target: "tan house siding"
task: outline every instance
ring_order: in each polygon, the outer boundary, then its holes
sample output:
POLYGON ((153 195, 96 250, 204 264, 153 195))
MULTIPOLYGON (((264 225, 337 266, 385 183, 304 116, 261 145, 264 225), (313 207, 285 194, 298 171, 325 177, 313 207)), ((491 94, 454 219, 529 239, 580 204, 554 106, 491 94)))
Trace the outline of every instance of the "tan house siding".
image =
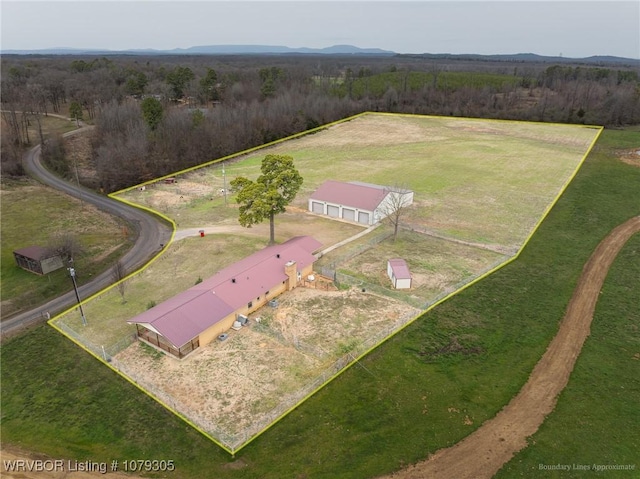
POLYGON ((241 314, 247 316, 266 304, 270 300, 275 298, 287 290, 288 281, 285 281, 285 283, 282 283, 277 286, 270 289, 268 294, 264 294, 259 297, 252 300, 252 305, 249 309, 248 305, 236 310, 235 314, 237 315, 241 314))
POLYGON ((200 343, 200 347, 205 346, 221 334, 230 329, 236 319, 236 311, 226 317, 220 321, 216 323, 206 330, 199 335, 200 343))
MULTIPOLYGON (((252 307, 250 308, 247 306, 239 309, 200 334, 200 346, 205 346, 220 335, 231 328, 238 315, 243 315, 247 316, 267 304, 270 300, 275 298, 292 287, 288 279, 284 284, 282 283, 276 287, 270 289, 267 293, 252 301, 252 307)), ((311 264, 304 268, 300 272, 302 279, 313 273, 313 265, 311 264)), ((293 287, 297 286, 297 280, 295 280, 298 272, 294 270, 293 276, 295 283, 293 287)), ((295 267, 295 262, 293 266, 295 267)))
POLYGON ((139 315, 127 322, 136 324, 139 338, 169 353, 182 358, 198 347, 207 345, 232 328, 239 315, 248 316, 285 292, 294 289, 313 272, 314 257, 312 253, 322 245, 316 240, 307 236, 294 237, 281 245, 271 246, 224 269, 212 277, 154 308, 139 315), (172 343, 186 343, 177 350, 172 343), (194 319, 182 322, 184 317, 194 319), (242 271, 242 277, 238 277, 238 271, 242 271))

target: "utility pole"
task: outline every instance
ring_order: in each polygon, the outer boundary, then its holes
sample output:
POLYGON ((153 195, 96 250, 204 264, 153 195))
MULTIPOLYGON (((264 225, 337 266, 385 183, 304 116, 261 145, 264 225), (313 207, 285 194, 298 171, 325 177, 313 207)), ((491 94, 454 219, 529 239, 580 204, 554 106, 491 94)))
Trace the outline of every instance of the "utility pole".
POLYGON ((72 266, 66 269, 68 269, 71 277, 80 312, 81 314, 83 327, 87 325, 87 321, 83 311, 79 294, 75 277, 75 270, 72 266))

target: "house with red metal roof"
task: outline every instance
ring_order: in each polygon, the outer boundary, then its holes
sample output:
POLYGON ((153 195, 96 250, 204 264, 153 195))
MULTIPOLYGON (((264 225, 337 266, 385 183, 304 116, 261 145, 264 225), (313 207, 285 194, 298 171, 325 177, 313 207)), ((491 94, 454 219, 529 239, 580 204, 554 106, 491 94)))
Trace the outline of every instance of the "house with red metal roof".
POLYGON ((135 325, 138 338, 181 359, 199 347, 205 346, 221 334, 230 329, 238 318, 245 317, 286 291, 292 290, 307 276, 312 273, 315 260, 314 253, 323 245, 310 236, 297 236, 281 244, 269 246, 223 269, 213 276, 127 321, 135 325))
POLYGON ((413 203, 414 191, 358 182, 341 182, 333 180, 327 180, 317 188, 308 201, 308 208, 311 212, 336 218, 354 222, 365 225, 374 225, 390 214, 396 205, 408 206, 413 203))

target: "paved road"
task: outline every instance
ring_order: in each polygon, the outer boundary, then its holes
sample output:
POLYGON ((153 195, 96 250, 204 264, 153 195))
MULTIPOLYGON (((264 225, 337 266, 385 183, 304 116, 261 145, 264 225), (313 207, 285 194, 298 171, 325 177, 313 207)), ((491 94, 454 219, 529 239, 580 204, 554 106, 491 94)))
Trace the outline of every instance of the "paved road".
MULTIPOLYGON (((40 160, 40 144, 30 150, 24 157, 24 169, 30 176, 43 183, 70 195, 92 204, 102 210, 124 219, 131 225, 137 236, 134 246, 125 254, 122 260, 127 271, 134 271, 142 266, 160 251, 161 245, 165 245, 170 241, 172 232, 171 226, 149 213, 111 199, 58 177, 43 167, 40 160)), ((47 311, 51 316, 77 303, 74 291, 54 299, 43 305, 30 310, 12 316, 2 321, 1 326, 2 336, 14 334, 24 328, 45 320, 47 311)), ((85 298, 103 289, 113 282, 111 268, 95 278, 90 282, 79 287, 80 298, 85 298)), ((68 136, 78 134, 92 127, 86 127, 64 134, 68 136)))

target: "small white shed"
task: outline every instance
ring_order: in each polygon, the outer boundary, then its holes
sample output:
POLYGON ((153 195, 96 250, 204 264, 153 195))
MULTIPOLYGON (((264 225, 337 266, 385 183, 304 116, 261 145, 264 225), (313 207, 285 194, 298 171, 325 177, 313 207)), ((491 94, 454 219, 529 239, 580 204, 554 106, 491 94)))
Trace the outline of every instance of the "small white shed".
POLYGON ((407 289, 411 288, 412 279, 411 278, 411 274, 405 260, 401 259, 389 259, 387 266, 387 273, 395 289, 407 289))

